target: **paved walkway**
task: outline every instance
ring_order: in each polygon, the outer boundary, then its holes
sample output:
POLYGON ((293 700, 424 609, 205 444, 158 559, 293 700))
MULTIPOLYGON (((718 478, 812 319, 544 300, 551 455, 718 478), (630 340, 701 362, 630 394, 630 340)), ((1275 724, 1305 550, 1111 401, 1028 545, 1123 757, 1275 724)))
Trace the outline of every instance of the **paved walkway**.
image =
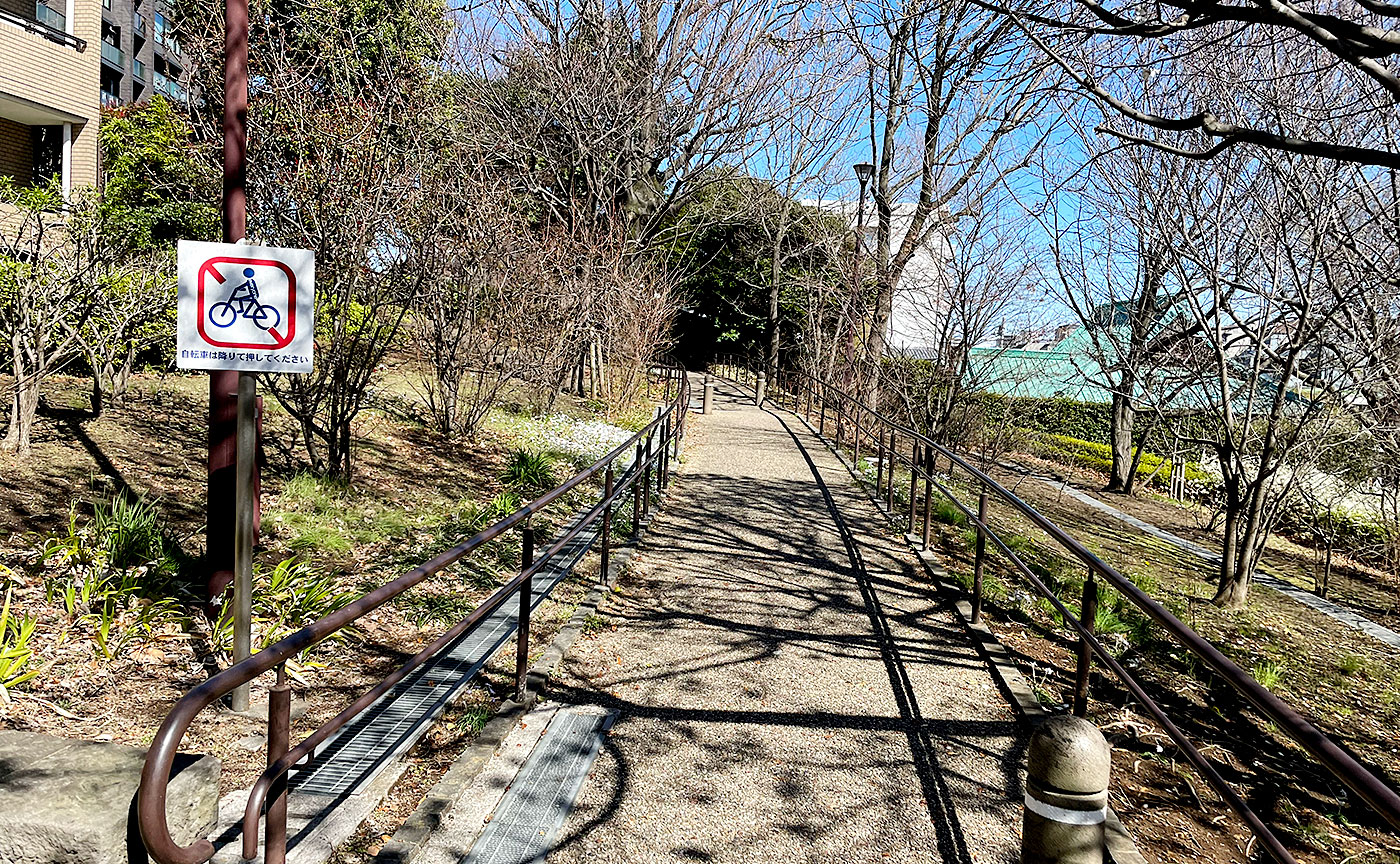
POLYGON ((720 381, 711 417, 693 416, 687 463, 630 573, 600 611, 613 626, 574 645, 549 693, 552 699, 616 711, 616 721, 548 860, 553 864, 576 862, 1013 862, 1017 859, 1024 742, 1012 713, 951 612, 915 574, 915 561, 825 447, 788 414, 757 409, 720 381))
MULTIPOLYGON (((1023 466, 1006 462, 1003 466, 1051 486, 1081 503, 1212 564, 1219 565, 1220 552, 1181 537, 1131 515, 1065 482, 1033 472, 1023 466)), ((1324 598, 1281 579, 1257 570, 1252 578, 1254 583, 1271 589, 1393 648, 1400 648, 1400 634, 1365 617, 1351 608, 1324 598)))

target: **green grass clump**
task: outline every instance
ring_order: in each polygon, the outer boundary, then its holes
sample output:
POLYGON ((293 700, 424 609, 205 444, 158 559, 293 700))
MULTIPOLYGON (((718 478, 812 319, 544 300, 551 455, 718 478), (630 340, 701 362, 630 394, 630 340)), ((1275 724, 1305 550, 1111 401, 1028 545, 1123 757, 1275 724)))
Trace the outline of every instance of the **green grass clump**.
POLYGON ((302 557, 316 555, 347 556, 358 546, 407 535, 411 527, 408 514, 400 508, 377 505, 360 497, 342 482, 306 473, 299 473, 291 478, 264 515, 264 525, 275 525, 291 551, 302 557))
POLYGON ((1270 659, 1265 659, 1253 665, 1251 673, 1256 680, 1264 687, 1271 690, 1281 683, 1286 671, 1286 666, 1280 662, 1270 659))
POLYGON ((1351 652, 1340 657, 1337 662, 1337 667, 1342 674, 1348 676, 1353 676, 1359 673, 1364 674, 1367 669, 1367 664, 1365 658, 1351 652))
POLYGON ((555 461, 549 455, 522 449, 513 450, 501 476, 501 480, 512 489, 535 496, 551 489, 555 486, 555 461))

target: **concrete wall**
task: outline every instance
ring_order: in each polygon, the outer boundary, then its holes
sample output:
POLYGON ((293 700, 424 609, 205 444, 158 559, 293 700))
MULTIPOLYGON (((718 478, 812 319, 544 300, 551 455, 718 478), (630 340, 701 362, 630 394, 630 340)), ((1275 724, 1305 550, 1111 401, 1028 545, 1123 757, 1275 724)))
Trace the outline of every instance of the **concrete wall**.
MULTIPOLYGON (((78 119, 74 122, 71 150, 71 183, 74 188, 96 185, 98 178, 98 133, 100 74, 100 30, 101 0, 74 0, 73 35, 87 42, 85 49, 78 50, 0 20, 0 119, 18 120, 14 114, 5 119, 4 99, 27 103, 39 110, 47 108, 78 119)), ((45 122, 61 122, 55 118, 45 122)))

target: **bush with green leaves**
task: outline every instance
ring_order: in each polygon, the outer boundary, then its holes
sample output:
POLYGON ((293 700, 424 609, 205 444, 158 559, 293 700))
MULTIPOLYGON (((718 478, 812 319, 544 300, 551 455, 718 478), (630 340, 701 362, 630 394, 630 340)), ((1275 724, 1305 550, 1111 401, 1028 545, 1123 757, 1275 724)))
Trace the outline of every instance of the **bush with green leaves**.
MULTIPOLYGON (((1109 473, 1112 463, 1112 450, 1109 445, 1059 434, 1039 433, 1030 438, 1032 453, 1053 462, 1080 467, 1103 473, 1109 473)), ((1150 452, 1144 452, 1139 461, 1137 472, 1139 478, 1150 480, 1152 484, 1165 488, 1170 482, 1170 459, 1150 452)), ((1189 486, 1208 487, 1216 484, 1216 479, 1197 464, 1188 462, 1186 466, 1186 480, 1189 486)))
MULTIPOLYGON (((270 569, 255 564, 253 578, 253 644, 260 650, 297 630, 338 610, 359 597, 360 591, 344 590, 334 575, 322 572, 295 558, 287 558, 270 569)), ((228 602, 216 624, 215 639, 218 648, 227 652, 233 649, 233 602, 228 602)), ((303 660, 314 649, 308 648, 298 656, 303 660)), ((338 631, 331 639, 344 639, 344 631, 338 631)))

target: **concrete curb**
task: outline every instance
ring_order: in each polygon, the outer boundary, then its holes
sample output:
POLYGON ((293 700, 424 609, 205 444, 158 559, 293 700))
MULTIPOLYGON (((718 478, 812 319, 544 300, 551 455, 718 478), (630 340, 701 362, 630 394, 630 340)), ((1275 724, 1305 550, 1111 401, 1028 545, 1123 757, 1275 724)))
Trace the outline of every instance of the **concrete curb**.
MULTIPOLYGON (((899 532, 920 562, 931 583, 948 599, 991 670, 998 686, 1016 709, 1028 728, 1033 728, 1051 715, 1043 708, 1030 685, 1011 659, 1011 654, 984 623, 973 623, 971 619, 971 604, 960 587, 948 580, 946 570, 932 550, 922 549, 922 536, 899 532)), ((1131 836, 1113 809, 1109 806, 1105 823, 1105 847, 1114 864, 1148 864, 1131 836)), ((819 433, 802 414, 781 408, 804 424, 810 433, 825 445, 852 477, 871 503, 893 524, 898 525, 907 518, 903 513, 895 514, 888 512, 883 502, 865 486, 865 479, 827 437, 819 433)))
MULTIPOLYGON (((484 770, 510 731, 535 704, 564 656, 581 635, 587 619, 611 591, 635 554, 667 496, 663 496, 650 516, 640 522, 637 538, 613 549, 606 581, 596 582, 527 674, 526 699, 522 702, 508 701, 503 704, 448 770, 427 793, 414 811, 373 859, 374 864, 411 864, 421 856, 434 832, 442 826, 478 775, 484 770)), ((677 475, 684 463, 677 459, 677 475)))

